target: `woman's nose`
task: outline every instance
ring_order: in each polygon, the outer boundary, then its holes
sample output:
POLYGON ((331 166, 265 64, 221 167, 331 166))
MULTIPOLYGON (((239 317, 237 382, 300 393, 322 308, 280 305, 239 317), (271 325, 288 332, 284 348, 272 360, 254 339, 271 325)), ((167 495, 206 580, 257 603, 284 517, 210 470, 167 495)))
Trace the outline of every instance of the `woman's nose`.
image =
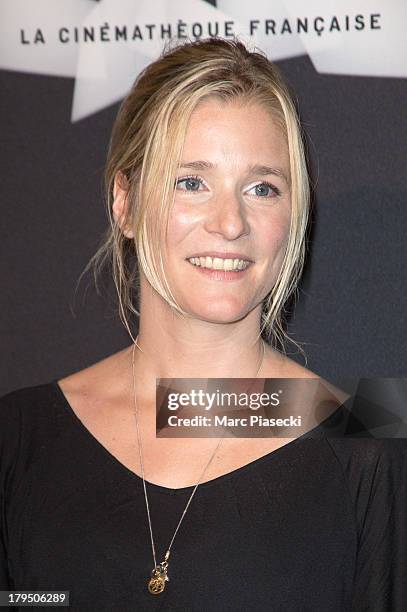
POLYGON ((219 195, 211 202, 211 206, 208 209, 208 216, 205 222, 205 227, 208 232, 215 233, 219 233, 227 239, 232 240, 249 233, 250 229, 245 208, 245 204, 236 194, 223 192, 223 195, 219 195))

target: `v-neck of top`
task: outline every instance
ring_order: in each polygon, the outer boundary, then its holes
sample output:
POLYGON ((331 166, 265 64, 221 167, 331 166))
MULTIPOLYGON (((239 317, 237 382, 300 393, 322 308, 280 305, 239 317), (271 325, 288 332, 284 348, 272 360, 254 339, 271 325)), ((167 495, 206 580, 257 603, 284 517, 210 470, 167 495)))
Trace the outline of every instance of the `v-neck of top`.
MULTIPOLYGON (((318 425, 309 430, 296 438, 272 451, 237 468, 231 471, 199 484, 200 488, 212 487, 254 468, 260 464, 272 460, 278 455, 284 452, 288 452, 297 444, 305 439, 312 438, 321 437, 326 427, 331 429, 331 425, 336 422, 349 398, 318 425)), ((118 468, 118 471, 128 477, 142 482, 142 477, 128 468, 100 442, 84 424, 74 410, 59 384, 57 379, 53 379, 49 384, 53 387, 63 406, 71 417, 73 422, 87 439, 92 444, 111 462, 118 468)), ((150 489, 161 493, 165 493, 173 495, 181 494, 190 494, 193 490, 195 485, 177 488, 171 488, 144 480, 150 489)))

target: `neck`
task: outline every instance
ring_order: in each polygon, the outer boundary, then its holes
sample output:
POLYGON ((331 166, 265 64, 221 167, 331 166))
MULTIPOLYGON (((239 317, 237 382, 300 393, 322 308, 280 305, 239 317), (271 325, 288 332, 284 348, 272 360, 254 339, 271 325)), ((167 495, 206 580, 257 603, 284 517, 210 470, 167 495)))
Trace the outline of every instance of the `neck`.
POLYGON ((173 311, 163 316, 157 316, 157 309, 147 309, 141 308, 139 330, 137 343, 140 350, 135 350, 135 366, 137 379, 143 383, 138 387, 144 398, 155 398, 156 378, 248 378, 261 377, 261 363, 267 350, 260 336, 260 309, 254 309, 242 320, 228 324, 214 323, 191 318, 185 319, 173 311))

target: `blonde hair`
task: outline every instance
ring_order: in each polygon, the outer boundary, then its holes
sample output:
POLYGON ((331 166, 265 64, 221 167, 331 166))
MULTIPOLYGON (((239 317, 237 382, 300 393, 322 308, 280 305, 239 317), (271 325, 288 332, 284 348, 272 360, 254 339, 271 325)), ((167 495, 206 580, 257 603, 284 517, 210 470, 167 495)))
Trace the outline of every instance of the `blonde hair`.
POLYGON ((197 104, 210 95, 228 101, 236 99, 263 104, 283 128, 288 143, 290 167, 292 211, 289 237, 284 258, 277 281, 263 301, 260 332, 266 341, 285 352, 284 340, 289 340, 302 350, 300 346, 286 334, 283 328, 282 314, 284 305, 296 289, 304 264, 306 246, 305 241, 309 210, 309 181, 300 124, 292 98, 276 66, 260 51, 250 51, 241 41, 212 38, 175 45, 164 51, 160 58, 146 67, 139 75, 119 110, 112 133, 105 172, 106 204, 110 225, 100 245, 83 272, 93 265, 96 284, 98 274, 105 263, 110 261, 119 302, 119 316, 133 339, 127 316, 132 313, 140 316, 132 297, 134 292, 139 300, 140 286, 140 267, 153 288, 175 309, 183 316, 189 316, 178 304, 167 281, 159 245, 164 222, 167 236, 170 206, 174 193, 174 180, 181 157, 188 121, 197 104), (134 233, 134 239, 127 238, 112 214, 114 181, 121 178, 127 191, 127 204, 124 222, 134 233))

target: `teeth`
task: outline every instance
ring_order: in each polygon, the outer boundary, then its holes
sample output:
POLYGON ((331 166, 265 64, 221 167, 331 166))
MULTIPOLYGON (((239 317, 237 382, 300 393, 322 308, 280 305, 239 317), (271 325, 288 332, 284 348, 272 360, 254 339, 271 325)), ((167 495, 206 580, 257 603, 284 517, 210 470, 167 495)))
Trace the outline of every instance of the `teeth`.
POLYGON ((195 257, 188 259, 192 264, 200 267, 204 267, 210 269, 222 270, 227 271, 239 271, 247 268, 250 263, 249 261, 236 259, 225 259, 216 257, 212 258, 212 257, 207 256, 205 257, 195 257))

